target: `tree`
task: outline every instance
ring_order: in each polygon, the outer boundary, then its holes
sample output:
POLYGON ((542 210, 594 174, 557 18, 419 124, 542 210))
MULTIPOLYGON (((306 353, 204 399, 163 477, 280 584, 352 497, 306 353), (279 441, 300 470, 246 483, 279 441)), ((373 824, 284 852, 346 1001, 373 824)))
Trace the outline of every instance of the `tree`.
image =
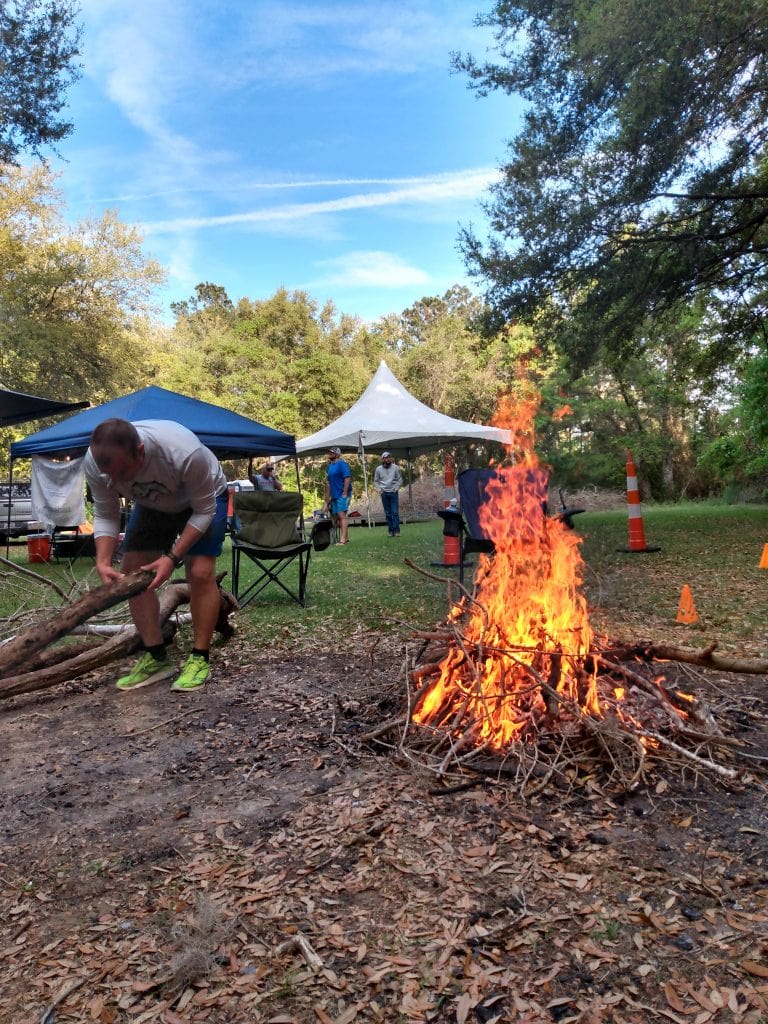
POLYGON ((768 213, 768 5, 765 0, 635 0, 497 0, 491 12, 477 20, 495 30, 499 61, 484 62, 456 54, 454 64, 482 95, 497 89, 522 96, 528 103, 523 130, 510 144, 510 158, 488 204, 492 233, 486 244, 468 229, 461 240, 470 269, 488 281, 488 299, 499 318, 537 320, 555 334, 577 363, 587 366, 601 341, 616 350, 631 349, 635 334, 648 317, 715 290, 722 301, 723 328, 741 336, 763 326, 767 303, 768 213))
POLYGON ((708 494, 716 483, 709 470, 702 471, 700 455, 716 436, 723 420, 723 411, 733 407, 737 396, 735 381, 742 377, 748 356, 735 361, 729 347, 724 345, 708 305, 698 303, 679 307, 667 314, 649 320, 638 334, 634 353, 617 356, 609 350, 601 349, 592 369, 580 377, 567 372, 567 367, 557 365, 542 385, 544 418, 539 435, 540 449, 554 467, 556 478, 569 485, 598 484, 622 488, 627 448, 632 450, 648 495, 673 500, 685 494, 696 497, 708 494))
POLYGON ((173 333, 179 359, 164 372, 163 384, 208 401, 222 404, 242 414, 301 437, 328 423, 361 394, 375 366, 375 356, 380 350, 357 318, 338 313, 330 302, 321 307, 305 292, 279 289, 265 301, 243 298, 234 306, 222 287, 208 283, 197 286, 193 299, 173 305, 177 320, 173 333))
POLYGON ((95 403, 145 382, 151 374, 146 325, 153 290, 164 276, 159 265, 143 256, 139 234, 109 211, 100 218, 66 226, 61 215, 61 203, 48 168, 37 166, 27 170, 9 167, 5 176, 0 176, 0 378, 6 386, 66 400, 88 399, 95 403))
POLYGON ((58 116, 65 106, 65 93, 68 86, 79 78, 79 69, 73 63, 79 54, 80 30, 76 23, 78 7, 69 0, 0 0, 0 163, 15 163, 20 151, 27 150, 39 157, 43 147, 53 146, 71 133, 73 125, 58 116))
POLYGON ((707 445, 700 460, 702 468, 711 472, 716 482, 724 486, 726 494, 757 495, 766 500, 768 480, 768 353, 760 352, 749 362, 736 386, 738 401, 735 406, 722 412, 715 423, 717 436, 707 445))

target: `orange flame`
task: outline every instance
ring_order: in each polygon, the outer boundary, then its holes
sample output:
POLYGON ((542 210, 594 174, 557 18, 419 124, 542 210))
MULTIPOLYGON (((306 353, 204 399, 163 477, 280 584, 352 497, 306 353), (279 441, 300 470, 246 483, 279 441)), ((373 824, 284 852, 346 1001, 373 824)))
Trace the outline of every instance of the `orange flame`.
POLYGON ((594 675, 583 668, 593 639, 585 597, 581 594, 582 568, 578 536, 561 521, 546 515, 547 474, 534 453, 534 418, 539 396, 529 395, 515 403, 503 403, 494 422, 511 430, 513 465, 497 468, 496 477, 486 487, 487 500, 480 507, 481 526, 494 545, 495 553, 491 558, 481 554, 475 580, 476 601, 463 601, 452 610, 450 619, 461 625, 464 647, 477 653, 468 676, 466 656, 460 645, 451 648, 441 665, 439 677, 424 686, 413 715, 414 721, 450 729, 461 720, 463 732, 473 719, 479 723, 472 742, 500 749, 525 736, 527 724, 540 721, 566 699, 588 714, 602 715, 594 675))

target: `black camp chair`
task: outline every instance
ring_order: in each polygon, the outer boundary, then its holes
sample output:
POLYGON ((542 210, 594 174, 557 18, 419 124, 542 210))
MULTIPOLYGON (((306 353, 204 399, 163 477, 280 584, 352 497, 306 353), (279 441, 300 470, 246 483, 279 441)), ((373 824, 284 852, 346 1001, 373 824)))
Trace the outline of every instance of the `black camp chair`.
POLYGON ((51 541, 52 552, 57 562, 64 560, 71 561, 80 557, 90 557, 95 558, 96 552, 94 534, 82 532, 79 526, 61 527, 56 525, 53 529, 51 541))
MULTIPOLYGON (((467 469, 458 474, 460 509, 443 509, 438 513, 444 521, 444 534, 459 537, 459 580, 464 581, 465 555, 475 552, 491 555, 495 554, 495 544, 482 525, 479 509, 489 500, 489 486, 511 486, 512 482, 505 474, 504 469, 467 469)), ((515 477, 515 485, 532 491, 537 497, 542 520, 550 515, 548 504, 548 476, 543 469, 531 469, 524 478, 515 477)), ((550 516, 560 519, 570 528, 574 528, 573 516, 585 510, 580 508, 566 507, 562 489, 560 493, 561 507, 550 516)), ((538 530, 542 524, 531 523, 531 528, 538 530)))
POLYGON ((302 530, 303 495, 296 492, 274 492, 255 491, 235 493, 232 543, 232 581, 234 594, 242 608, 271 584, 275 583, 303 608, 306 604, 306 586, 312 550, 321 551, 331 543, 331 521, 315 523, 308 538, 302 530), (254 562, 258 577, 241 589, 240 577, 242 557, 254 562), (295 562, 298 569, 297 588, 292 588, 283 575, 286 569, 295 562))

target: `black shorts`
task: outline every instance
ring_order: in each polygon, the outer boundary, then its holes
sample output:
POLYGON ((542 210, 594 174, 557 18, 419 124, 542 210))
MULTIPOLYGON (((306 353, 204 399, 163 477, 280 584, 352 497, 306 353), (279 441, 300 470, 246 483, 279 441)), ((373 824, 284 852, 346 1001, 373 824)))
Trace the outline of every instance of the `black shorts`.
MULTIPOLYGON (((143 552, 166 551, 170 548, 184 528, 192 514, 191 508, 175 513, 164 512, 134 503, 126 528, 122 550, 126 552, 143 552)), ((208 529, 188 551, 188 555, 206 555, 218 557, 221 552, 226 531, 227 519, 228 493, 224 492, 216 501, 216 513, 208 529)))

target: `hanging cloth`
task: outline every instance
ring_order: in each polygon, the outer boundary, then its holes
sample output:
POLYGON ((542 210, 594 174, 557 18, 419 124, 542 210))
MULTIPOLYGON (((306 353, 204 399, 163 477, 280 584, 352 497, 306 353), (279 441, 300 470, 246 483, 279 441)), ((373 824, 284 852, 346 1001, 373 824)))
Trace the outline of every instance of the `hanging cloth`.
POLYGON ((64 527, 77 526, 85 521, 85 507, 84 494, 85 486, 84 457, 63 461, 56 461, 37 455, 32 455, 31 495, 33 516, 39 521, 49 525, 64 527))

